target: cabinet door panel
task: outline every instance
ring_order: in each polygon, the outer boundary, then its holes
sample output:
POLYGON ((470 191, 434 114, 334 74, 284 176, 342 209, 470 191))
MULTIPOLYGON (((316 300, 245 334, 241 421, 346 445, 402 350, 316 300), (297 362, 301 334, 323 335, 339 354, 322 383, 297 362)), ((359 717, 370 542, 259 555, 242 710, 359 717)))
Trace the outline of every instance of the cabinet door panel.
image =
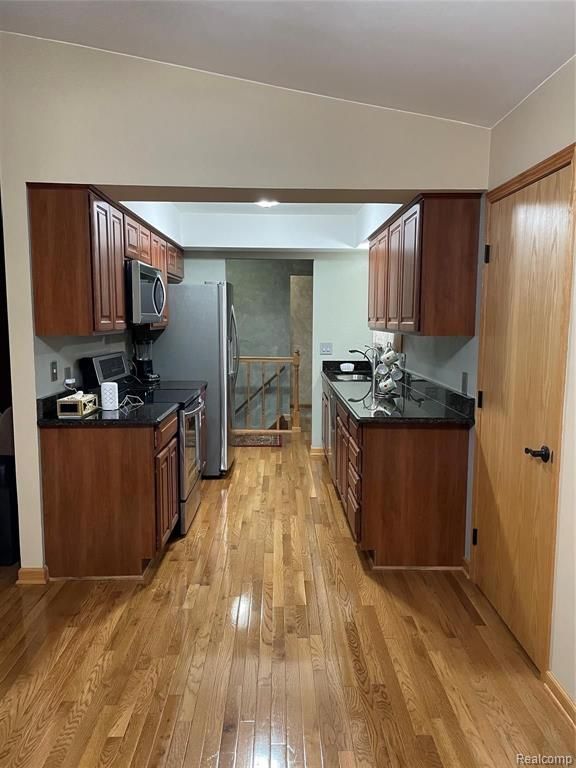
POLYGON ((377 260, 378 246, 376 242, 374 242, 370 245, 369 256, 369 272, 368 295, 368 322, 370 326, 376 323, 376 303, 377 281, 377 260))
POLYGON ((156 527, 157 533, 156 538, 157 550, 161 549, 167 541, 170 532, 167 521, 169 517, 171 489, 170 474, 170 460, 169 456, 170 448, 170 444, 155 457, 156 477, 156 527))
POLYGON ((387 229, 382 235, 378 243, 377 254, 377 279, 376 302, 375 312, 376 316, 376 323, 379 328, 385 327, 387 319, 387 303, 388 297, 387 293, 388 289, 387 283, 388 277, 388 261, 389 233, 387 229))
POLYGON ((168 517, 167 521, 169 532, 171 532, 176 524, 179 512, 179 497, 178 474, 178 444, 177 439, 173 439, 169 445, 170 490, 170 500, 168 512, 168 517))
POLYGON ((125 278, 124 277, 124 254, 125 250, 124 241, 124 227, 123 214, 116 209, 110 206, 110 245, 111 265, 113 273, 114 299, 114 330, 122 330, 126 328, 125 278))
POLYGON ((92 214, 92 266, 94 310, 94 331, 106 332, 114 329, 114 275, 111 252, 110 209, 108 204, 96 198, 91 198, 92 214))
POLYGON ((139 240, 138 259, 141 261, 149 264, 152 263, 151 256, 151 232, 140 224, 139 229, 139 240))
POLYGON ((180 280, 183 278, 184 274, 183 255, 181 251, 169 242, 167 245, 167 271, 170 276, 180 280))
POLYGON ((140 226, 138 222, 125 215, 124 219, 125 239, 125 254, 126 258, 140 260, 140 226))
POLYGON ((400 330, 411 332, 418 330, 420 297, 420 240, 419 236, 420 206, 416 205, 402 217, 402 254, 401 265, 399 323, 400 330))
POLYGON ((391 225, 389 232, 388 257, 387 284, 387 290, 386 327, 390 329, 397 330, 399 326, 399 290, 401 263, 402 237, 402 221, 400 220, 391 225))

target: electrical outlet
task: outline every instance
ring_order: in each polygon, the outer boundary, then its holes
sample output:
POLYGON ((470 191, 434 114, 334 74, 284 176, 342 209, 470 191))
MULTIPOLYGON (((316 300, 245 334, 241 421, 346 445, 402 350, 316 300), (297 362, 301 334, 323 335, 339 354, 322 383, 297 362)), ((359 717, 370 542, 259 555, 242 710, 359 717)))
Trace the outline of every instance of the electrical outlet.
POLYGON ((320 345, 320 355, 332 355, 333 353, 333 343, 331 342, 321 342, 320 345))
POLYGON ((462 394, 467 395, 468 393, 468 373, 466 372, 462 372, 461 385, 461 390, 462 394))
POLYGON ((56 382, 58 379, 58 365, 57 361, 52 361, 50 364, 50 368, 51 382, 56 382))

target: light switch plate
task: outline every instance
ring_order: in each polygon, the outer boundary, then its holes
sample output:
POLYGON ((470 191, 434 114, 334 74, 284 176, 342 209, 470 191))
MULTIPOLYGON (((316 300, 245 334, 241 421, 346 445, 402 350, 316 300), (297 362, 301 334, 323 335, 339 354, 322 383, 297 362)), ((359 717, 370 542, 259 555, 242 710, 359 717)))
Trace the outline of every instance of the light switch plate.
POLYGON ((332 355, 333 353, 333 343, 331 342, 320 342, 320 355, 332 355))
POLYGON ((58 365, 57 361, 52 361, 50 364, 50 368, 51 382, 56 382, 58 379, 58 365))

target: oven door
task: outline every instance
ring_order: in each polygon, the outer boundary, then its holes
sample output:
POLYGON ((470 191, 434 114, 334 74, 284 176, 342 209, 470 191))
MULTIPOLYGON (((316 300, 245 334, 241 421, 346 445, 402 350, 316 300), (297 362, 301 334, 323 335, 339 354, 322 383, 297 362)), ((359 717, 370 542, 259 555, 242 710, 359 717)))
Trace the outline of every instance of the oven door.
POLYGON ((202 426, 205 419, 205 401, 201 397, 199 402, 191 409, 181 411, 180 438, 180 493, 181 501, 186 501, 200 479, 202 470, 205 463, 202 426))

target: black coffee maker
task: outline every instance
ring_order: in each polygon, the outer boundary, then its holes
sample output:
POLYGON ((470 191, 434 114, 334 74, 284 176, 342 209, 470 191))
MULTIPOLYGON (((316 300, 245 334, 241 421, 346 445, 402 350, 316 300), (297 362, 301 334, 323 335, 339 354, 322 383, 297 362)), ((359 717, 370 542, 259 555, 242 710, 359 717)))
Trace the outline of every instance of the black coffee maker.
POLYGON ((153 369, 152 352, 152 339, 143 337, 134 340, 134 360, 136 371, 136 375, 142 382, 151 384, 159 382, 160 378, 159 374, 154 373, 153 369))

